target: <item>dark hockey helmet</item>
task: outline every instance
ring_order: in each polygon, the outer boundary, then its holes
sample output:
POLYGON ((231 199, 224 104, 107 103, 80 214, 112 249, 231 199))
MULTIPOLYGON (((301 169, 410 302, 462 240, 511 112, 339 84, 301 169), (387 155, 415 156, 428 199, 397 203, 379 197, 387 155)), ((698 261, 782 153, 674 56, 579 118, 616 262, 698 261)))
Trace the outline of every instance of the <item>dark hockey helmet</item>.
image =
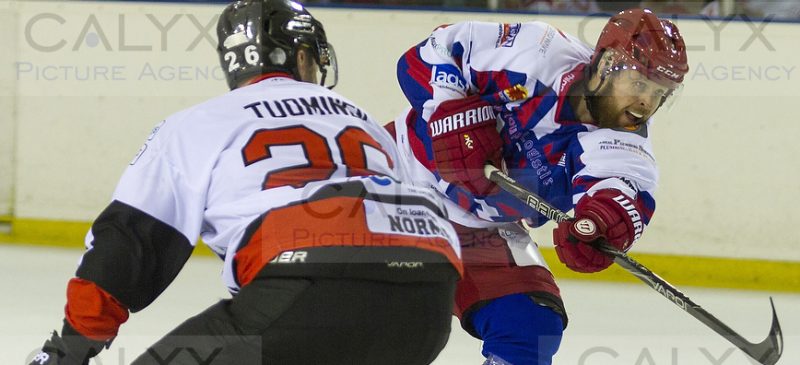
POLYGON ((242 82, 254 77, 273 72, 282 72, 291 74, 295 79, 300 79, 296 62, 296 54, 301 48, 311 52, 319 67, 317 80, 324 86, 331 88, 335 86, 338 76, 335 54, 332 46, 328 43, 323 26, 298 2, 286 0, 240 0, 232 3, 223 10, 217 25, 218 44, 217 49, 222 68, 225 72, 229 89, 235 89, 242 82))
POLYGON ((596 67, 599 59, 603 52, 610 49, 615 51, 614 66, 608 69, 597 71, 607 73, 620 69, 632 68, 638 70, 652 80, 673 90, 677 88, 682 82, 689 69, 687 61, 686 47, 683 39, 676 25, 668 20, 662 20, 649 10, 645 9, 629 9, 612 16, 602 31, 597 43, 591 64, 596 67))

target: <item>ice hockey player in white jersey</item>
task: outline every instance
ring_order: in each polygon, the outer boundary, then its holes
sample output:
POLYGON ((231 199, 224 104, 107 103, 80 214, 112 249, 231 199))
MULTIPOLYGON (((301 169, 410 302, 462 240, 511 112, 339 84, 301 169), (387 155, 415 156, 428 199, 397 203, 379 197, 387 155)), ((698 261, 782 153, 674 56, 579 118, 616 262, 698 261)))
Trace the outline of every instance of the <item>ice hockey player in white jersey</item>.
POLYGON ((62 333, 54 333, 30 364, 85 364, 112 341, 130 313, 145 309, 169 286, 191 254, 198 236, 224 261, 223 280, 233 295, 185 321, 139 356, 133 364, 248 364, 429 364, 448 341, 455 286, 461 271, 457 239, 438 193, 399 182, 404 179, 396 147, 389 133, 352 102, 322 86, 336 84, 335 55, 322 26, 301 4, 286 0, 242 0, 226 6, 217 26, 219 55, 231 92, 177 113, 159 123, 123 175, 110 204, 95 221, 86 239, 87 248, 75 276, 69 281, 62 333))
POLYGON ((465 330, 482 341, 487 364, 549 365, 560 344, 567 317, 558 287, 535 243, 517 223, 521 220, 536 228, 549 219, 484 178, 482 169, 487 160, 504 169, 518 182, 565 212, 574 208, 577 221, 587 224, 561 223, 552 235, 559 259, 572 270, 589 273, 606 269, 613 261, 587 244, 602 236, 619 249, 628 250, 645 229, 655 209, 654 191, 659 177, 648 131, 652 115, 677 92, 688 69, 685 44, 676 26, 646 10, 632 9, 613 16, 604 28, 594 49, 549 24, 538 22, 507 24, 479 22, 464 22, 438 27, 428 38, 405 53, 398 62, 398 81, 412 107, 387 128, 395 132, 401 155, 415 156, 411 165, 416 181, 435 188, 449 198, 448 207, 462 246, 464 277, 457 286, 455 310, 465 330))

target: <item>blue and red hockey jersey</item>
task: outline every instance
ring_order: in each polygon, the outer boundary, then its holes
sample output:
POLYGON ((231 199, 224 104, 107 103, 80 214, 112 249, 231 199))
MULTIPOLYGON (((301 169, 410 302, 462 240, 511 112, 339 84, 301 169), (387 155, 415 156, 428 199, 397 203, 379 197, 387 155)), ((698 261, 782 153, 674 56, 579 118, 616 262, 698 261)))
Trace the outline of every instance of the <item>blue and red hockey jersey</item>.
POLYGON ((506 192, 485 196, 474 196, 470 192, 441 180, 432 161, 429 119, 441 102, 476 94, 491 95, 515 85, 523 85, 529 90, 530 98, 505 104, 497 115, 501 135, 504 140, 504 164, 509 174, 528 189, 564 211, 571 210, 580 198, 601 189, 618 189, 635 200, 642 211, 644 224, 648 224, 655 208, 653 193, 657 186, 658 172, 647 128, 651 121, 634 131, 609 129, 578 121, 567 99, 568 91, 582 79, 593 50, 577 39, 545 23, 535 22, 510 24, 478 22, 465 22, 439 27, 424 41, 406 52, 398 61, 398 81, 412 107, 395 121, 398 144, 405 155, 415 157, 407 163, 419 182, 434 187, 451 200, 451 219, 459 224, 475 227, 491 226, 493 222, 507 222, 525 219, 533 226, 543 225, 547 219, 506 192))

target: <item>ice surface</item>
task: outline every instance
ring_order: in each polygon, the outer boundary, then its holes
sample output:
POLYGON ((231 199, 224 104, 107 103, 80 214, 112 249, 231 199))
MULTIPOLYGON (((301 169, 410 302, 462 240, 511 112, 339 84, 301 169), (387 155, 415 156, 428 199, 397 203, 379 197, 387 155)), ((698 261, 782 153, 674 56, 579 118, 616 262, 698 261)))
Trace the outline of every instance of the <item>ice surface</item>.
MULTIPOLYGON (((754 363, 714 332, 643 284, 624 284, 561 280, 560 284, 571 320, 554 364, 573 365, 706 365, 750 365, 754 363)), ((0 364, 24 364, 32 357, 53 329, 60 329, 67 281, 74 273, 81 251, 76 250, 0 244, 0 256, 3 260, 3 278, 0 282, 0 306, 3 310, 0 320, 0 364)), ((219 299, 228 296, 219 276, 222 266, 220 261, 209 257, 193 257, 172 285, 148 308, 132 315, 109 350, 103 352, 98 363, 108 365, 128 364, 150 344, 186 318, 199 312, 219 299)), ((771 314, 768 297, 773 296, 784 333, 785 349, 780 365, 800 365, 800 294, 775 293, 682 287, 683 291, 696 302, 752 342, 759 342, 767 335, 771 314)), ((454 319, 451 340, 434 365, 454 365, 481 364, 480 343, 465 333, 454 319)))

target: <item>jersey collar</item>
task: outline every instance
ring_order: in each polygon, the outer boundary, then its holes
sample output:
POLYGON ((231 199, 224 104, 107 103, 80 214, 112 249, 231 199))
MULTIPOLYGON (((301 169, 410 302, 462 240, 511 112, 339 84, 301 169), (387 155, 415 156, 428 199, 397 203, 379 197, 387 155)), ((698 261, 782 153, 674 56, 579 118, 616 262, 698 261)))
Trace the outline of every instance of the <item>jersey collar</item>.
POLYGON ((573 87, 578 86, 580 81, 584 78, 584 70, 587 64, 579 64, 570 71, 563 74, 560 79, 560 87, 558 91, 558 99, 555 120, 561 124, 581 124, 574 112, 573 108, 568 101, 568 97, 569 92, 573 87))
POLYGON ((291 75, 287 73, 281 72, 270 72, 272 73, 267 73, 259 76, 253 79, 249 84, 254 84, 268 79, 277 78, 284 78, 293 79, 291 75))

